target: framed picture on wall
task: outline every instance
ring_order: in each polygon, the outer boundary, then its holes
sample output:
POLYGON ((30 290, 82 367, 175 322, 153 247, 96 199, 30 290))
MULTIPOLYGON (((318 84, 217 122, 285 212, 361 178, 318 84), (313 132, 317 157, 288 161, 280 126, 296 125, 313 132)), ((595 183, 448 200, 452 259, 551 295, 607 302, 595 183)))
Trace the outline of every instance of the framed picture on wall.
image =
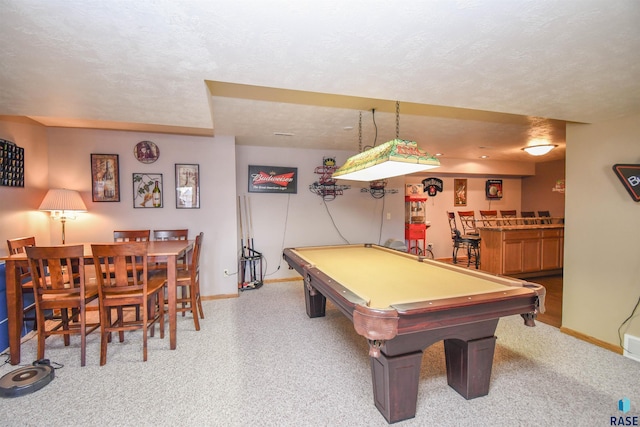
POLYGON ((117 154, 91 154, 92 199, 93 202, 120 202, 119 164, 119 158, 117 154))
POLYGON ((176 203, 176 209, 195 209, 200 208, 199 164, 175 164, 176 203))
POLYGON ((163 208, 163 189, 162 174, 133 173, 133 198, 134 208, 163 208))
POLYGON ((503 181, 496 179, 486 180, 485 191, 487 199, 501 199, 503 196, 503 181))
POLYGON ((454 206, 467 206, 467 179, 454 179, 454 206))
POLYGON ((20 187, 24 187, 24 148, 18 146, 11 141, 0 139, 0 186, 20 187))

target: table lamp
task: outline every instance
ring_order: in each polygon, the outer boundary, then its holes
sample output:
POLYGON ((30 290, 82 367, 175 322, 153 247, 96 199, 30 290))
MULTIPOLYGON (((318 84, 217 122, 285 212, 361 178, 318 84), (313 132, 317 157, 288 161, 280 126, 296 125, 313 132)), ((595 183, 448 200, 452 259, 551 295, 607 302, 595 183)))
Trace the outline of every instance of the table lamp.
POLYGON ((65 224, 67 219, 75 219, 77 213, 88 211, 78 191, 66 189, 49 189, 38 210, 46 211, 50 211, 52 219, 60 219, 62 226, 62 244, 65 244, 65 224))

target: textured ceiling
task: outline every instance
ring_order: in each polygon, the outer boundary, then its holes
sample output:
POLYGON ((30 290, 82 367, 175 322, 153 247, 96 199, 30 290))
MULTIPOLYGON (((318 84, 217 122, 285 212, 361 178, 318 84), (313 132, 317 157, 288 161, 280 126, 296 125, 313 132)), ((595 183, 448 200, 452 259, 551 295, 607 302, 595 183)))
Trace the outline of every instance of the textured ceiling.
POLYGON ((44 1, 0 0, 3 22, 0 28, 0 114, 29 116, 48 125, 154 130, 177 133, 235 135, 238 144, 354 149, 358 147, 358 114, 363 111, 363 145, 371 145, 375 138, 372 109, 378 126, 378 144, 395 136, 395 100, 400 101, 400 138, 413 139, 430 152, 443 152, 445 157, 466 158, 487 154, 493 159, 528 160, 520 148, 539 136, 561 145, 543 160, 564 157, 564 121, 590 123, 640 113, 640 3, 636 0, 503 0, 307 1, 176 0, 154 1, 52 0, 44 1), (281 88, 287 99, 264 88, 281 88), (276 136, 277 131, 294 135, 276 136))

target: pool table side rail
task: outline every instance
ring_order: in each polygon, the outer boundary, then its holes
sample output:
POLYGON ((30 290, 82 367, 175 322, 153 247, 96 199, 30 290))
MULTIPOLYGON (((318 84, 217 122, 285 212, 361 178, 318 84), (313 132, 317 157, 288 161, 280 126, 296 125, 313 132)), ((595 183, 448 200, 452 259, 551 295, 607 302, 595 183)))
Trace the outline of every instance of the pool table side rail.
POLYGON ((353 310, 355 305, 368 305, 367 300, 355 294, 335 280, 317 268, 293 249, 286 248, 282 254, 287 263, 302 276, 305 286, 311 285, 327 298, 337 305, 340 310, 351 319, 353 310))
POLYGON ((505 278, 511 286, 507 285, 503 291, 467 296, 392 305, 387 309, 370 309, 366 300, 353 293, 329 276, 317 268, 294 249, 285 249, 283 256, 290 266, 302 276, 306 286, 310 286, 330 300, 353 322, 357 332, 369 340, 388 340, 400 335, 413 333, 417 331, 432 330, 462 323, 470 323, 512 315, 538 312, 543 305, 545 290, 544 286, 515 279, 505 278))
POLYGON ((538 296, 530 292, 514 294, 504 298, 485 298, 480 302, 476 299, 473 304, 464 304, 443 306, 436 310, 422 307, 413 309, 406 307, 396 310, 399 314, 398 335, 408 334, 420 331, 431 330, 452 326, 477 323, 485 320, 498 319, 502 317, 538 312, 538 296))

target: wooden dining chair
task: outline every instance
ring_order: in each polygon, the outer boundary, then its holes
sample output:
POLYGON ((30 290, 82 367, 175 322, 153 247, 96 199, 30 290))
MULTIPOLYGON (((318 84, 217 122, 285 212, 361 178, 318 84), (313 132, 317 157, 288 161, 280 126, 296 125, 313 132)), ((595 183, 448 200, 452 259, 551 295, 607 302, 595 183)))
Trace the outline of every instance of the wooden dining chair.
MULTIPOLYGON (((148 242, 150 239, 150 230, 114 230, 114 242, 148 242)), ((138 274, 141 274, 141 265, 138 263, 137 268, 138 274)))
POLYGON ((497 210, 481 210, 479 211, 480 213, 481 219, 483 226, 493 226, 497 224, 497 220, 498 216, 497 210))
MULTIPOLYGON (((153 235, 155 241, 180 240, 188 240, 188 229, 168 229, 166 230, 154 230, 153 235)), ((180 269, 185 269, 187 266, 187 254, 178 258, 178 262, 177 267, 180 269)), ((166 269, 166 263, 156 263, 152 265, 152 269, 166 269)))
POLYGON ((110 340, 112 332, 119 332, 120 341, 124 341, 124 332, 137 329, 142 329, 143 341, 143 360, 147 361, 147 336, 150 327, 152 336, 155 323, 159 323, 160 329, 160 337, 164 338, 164 287, 165 279, 161 277, 148 277, 147 263, 148 242, 126 242, 110 244, 92 244, 92 251, 98 285, 100 313, 101 337, 100 366, 106 364, 107 358, 107 345, 110 340), (136 316, 127 316, 125 310, 133 306, 138 307, 141 314, 141 319, 136 316), (129 271, 136 271, 142 269, 142 275, 131 275, 129 271), (117 318, 112 320, 112 311, 116 312, 117 318))
POLYGON ((462 226, 462 230, 463 230, 462 234, 467 235, 479 235, 479 231, 477 230, 476 225, 475 214, 473 210, 471 211, 458 211, 458 215, 462 226))
POLYGON ((98 290, 96 285, 87 284, 85 280, 84 261, 84 249, 83 245, 70 246, 45 247, 31 246, 25 248, 28 259, 30 272, 33 279, 33 288, 35 296, 38 330, 37 359, 43 359, 45 354, 45 339, 52 335, 64 335, 64 346, 70 346, 70 334, 80 334, 81 366, 85 366, 86 360, 86 336, 99 327, 100 323, 87 323, 87 304, 98 298, 98 290), (59 317, 49 316, 53 313, 59 312, 59 317))
POLYGON ((150 241, 150 230, 114 230, 114 242, 119 242, 142 241, 150 241))
MULTIPOLYGON (((37 329, 37 321, 35 300, 35 296, 33 293, 33 287, 32 278, 28 266, 24 267, 19 267, 18 273, 23 295, 23 300, 26 304, 23 308, 23 321, 26 327, 27 322, 33 322, 33 329, 37 329)), ((36 241, 34 236, 27 237, 22 237, 7 240, 8 252, 11 255, 22 253, 25 253, 25 248, 27 247, 36 245, 36 241)))
POLYGON ((517 211, 515 210, 500 210, 501 222, 502 225, 517 225, 517 211))
POLYGON ((200 330, 199 318, 204 318, 204 314, 201 301, 200 290, 199 262, 200 258, 203 237, 204 233, 200 232, 196 237, 191 260, 186 270, 178 270, 177 275, 177 288, 180 289, 180 296, 175 300, 178 305, 176 312, 182 312, 183 316, 187 312, 191 312, 194 320, 194 324, 196 331, 200 330))
POLYGON ((154 240, 158 241, 171 240, 188 240, 188 229, 173 229, 171 230, 154 230, 153 235, 154 233, 154 240))

